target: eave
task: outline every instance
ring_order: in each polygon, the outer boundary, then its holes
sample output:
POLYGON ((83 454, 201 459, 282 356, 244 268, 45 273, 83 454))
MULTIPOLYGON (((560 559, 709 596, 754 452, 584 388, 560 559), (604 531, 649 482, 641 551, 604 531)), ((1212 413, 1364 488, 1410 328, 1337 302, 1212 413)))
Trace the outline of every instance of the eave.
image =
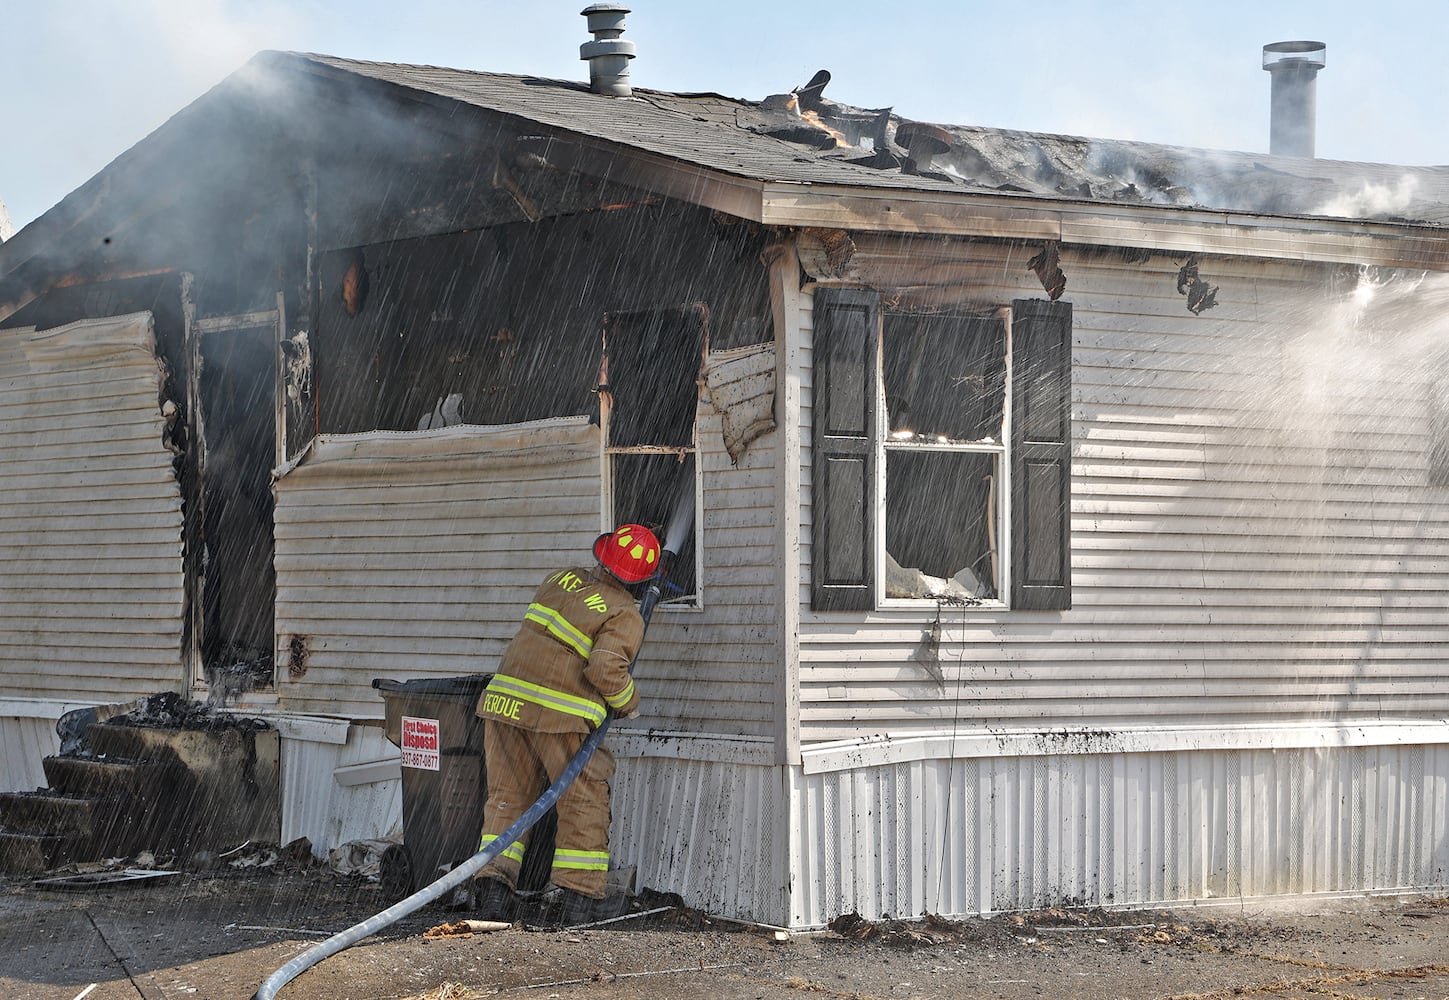
POLYGON ((582 136, 563 134, 557 152, 549 154, 555 165, 629 179, 638 186, 767 226, 789 228, 817 227, 872 232, 973 237, 1013 240, 1056 240, 1065 245, 1118 247, 1178 254, 1199 254, 1443 271, 1449 270, 1449 232, 1435 226, 1311 217, 1280 216, 1147 205, 1113 204, 977 191, 878 188, 759 180, 735 175, 582 136))
POLYGON ((1187 254, 1191 253, 1449 271, 1449 233, 1430 226, 1277 216, 1159 207, 1042 200, 1020 196, 973 193, 942 197, 932 192, 909 192, 771 184, 762 187, 760 222, 767 225, 1033 240, 1054 239, 1064 244, 1118 247, 1187 254))

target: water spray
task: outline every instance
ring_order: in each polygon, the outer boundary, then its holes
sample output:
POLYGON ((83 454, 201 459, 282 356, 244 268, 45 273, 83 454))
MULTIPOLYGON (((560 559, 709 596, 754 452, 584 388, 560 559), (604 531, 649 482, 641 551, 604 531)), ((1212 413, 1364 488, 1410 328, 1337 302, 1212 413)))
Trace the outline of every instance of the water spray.
MULTIPOLYGON (((268 976, 254 994, 251 1000, 274 1000, 280 990, 302 973, 329 957, 376 933, 462 885, 537 823, 579 775, 602 741, 614 717, 613 710, 608 710, 602 723, 586 737, 576 754, 559 776, 517 820, 485 847, 435 881, 389 907, 303 952, 268 976)), ((640 599, 639 608, 646 632, 654 609, 661 597, 664 575, 692 532, 694 517, 694 493, 692 476, 680 490, 665 529, 660 568, 649 581, 640 599)), ((638 653, 628 670, 632 674, 638 653)))

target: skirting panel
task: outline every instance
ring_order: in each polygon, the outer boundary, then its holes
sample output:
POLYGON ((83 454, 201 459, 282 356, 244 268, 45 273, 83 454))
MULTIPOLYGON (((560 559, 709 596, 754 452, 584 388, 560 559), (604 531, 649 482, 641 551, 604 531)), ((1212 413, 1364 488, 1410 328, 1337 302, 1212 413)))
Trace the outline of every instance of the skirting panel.
POLYGON ((0 792, 29 792, 47 785, 42 763, 44 758, 59 752, 59 741, 53 718, 24 717, 0 715, 0 792))
POLYGON ((284 844, 304 835, 310 839, 314 856, 324 857, 331 848, 355 840, 401 838, 402 826, 401 782, 394 773, 395 769, 377 768, 379 781, 354 781, 347 769, 358 772, 358 765, 374 762, 396 762, 400 751, 385 738, 382 728, 356 725, 349 727, 347 743, 342 744, 284 737, 281 747, 282 813, 281 840, 284 844))
POLYGON ((785 815, 781 767, 644 757, 619 759, 617 772, 611 783, 611 854, 614 867, 636 866, 636 887, 679 893, 690 907, 721 916, 782 924, 787 911, 786 875, 783 856, 785 815))
POLYGON ((1445 842, 1449 747, 1436 745, 1045 756, 916 761, 810 774, 792 768, 790 863, 795 875, 788 923, 794 928, 821 927, 841 913, 857 912, 868 918, 977 914, 1054 905, 1141 905, 1222 898, 1440 887, 1449 861, 1445 842))

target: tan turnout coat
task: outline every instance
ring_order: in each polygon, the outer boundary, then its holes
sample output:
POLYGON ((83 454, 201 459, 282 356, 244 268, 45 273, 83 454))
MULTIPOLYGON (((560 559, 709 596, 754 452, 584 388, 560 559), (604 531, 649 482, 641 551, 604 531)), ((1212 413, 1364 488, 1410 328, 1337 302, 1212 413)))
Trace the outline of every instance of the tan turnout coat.
POLYGON ((637 707, 640 700, 628 669, 642 642, 645 625, 628 590, 603 570, 575 568, 552 573, 535 593, 522 624, 504 654, 494 677, 478 701, 477 714, 482 718, 540 732, 589 732, 603 722, 607 706, 618 715, 627 715, 637 707))

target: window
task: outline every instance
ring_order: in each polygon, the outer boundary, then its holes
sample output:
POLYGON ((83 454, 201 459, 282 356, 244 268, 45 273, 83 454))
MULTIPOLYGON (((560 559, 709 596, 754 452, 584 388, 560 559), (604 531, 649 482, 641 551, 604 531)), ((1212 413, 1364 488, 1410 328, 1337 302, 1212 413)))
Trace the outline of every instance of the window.
POLYGON ((1059 609, 1070 605, 1068 555, 1070 304, 1021 299, 988 315, 927 315, 883 312, 877 295, 866 290, 818 289, 815 298, 813 606, 818 610, 867 609, 895 600, 928 599, 1002 601, 1017 609, 1059 609))
MULTIPOLYGON (((667 545, 667 527, 680 504, 697 511, 699 479, 696 457, 696 417, 699 373, 707 344, 707 311, 703 305, 605 314, 600 416, 604 425, 608 474, 606 505, 612 524, 635 522, 651 527, 667 545)), ((697 530, 682 538, 664 580, 661 602, 691 605, 699 604, 697 530)))
POLYGON ((884 595, 886 599, 942 596, 961 599, 996 599, 999 593, 999 493, 1002 476, 1007 350, 1005 321, 1000 317, 888 314, 883 319, 880 350, 885 432, 882 437, 884 474, 884 595))

